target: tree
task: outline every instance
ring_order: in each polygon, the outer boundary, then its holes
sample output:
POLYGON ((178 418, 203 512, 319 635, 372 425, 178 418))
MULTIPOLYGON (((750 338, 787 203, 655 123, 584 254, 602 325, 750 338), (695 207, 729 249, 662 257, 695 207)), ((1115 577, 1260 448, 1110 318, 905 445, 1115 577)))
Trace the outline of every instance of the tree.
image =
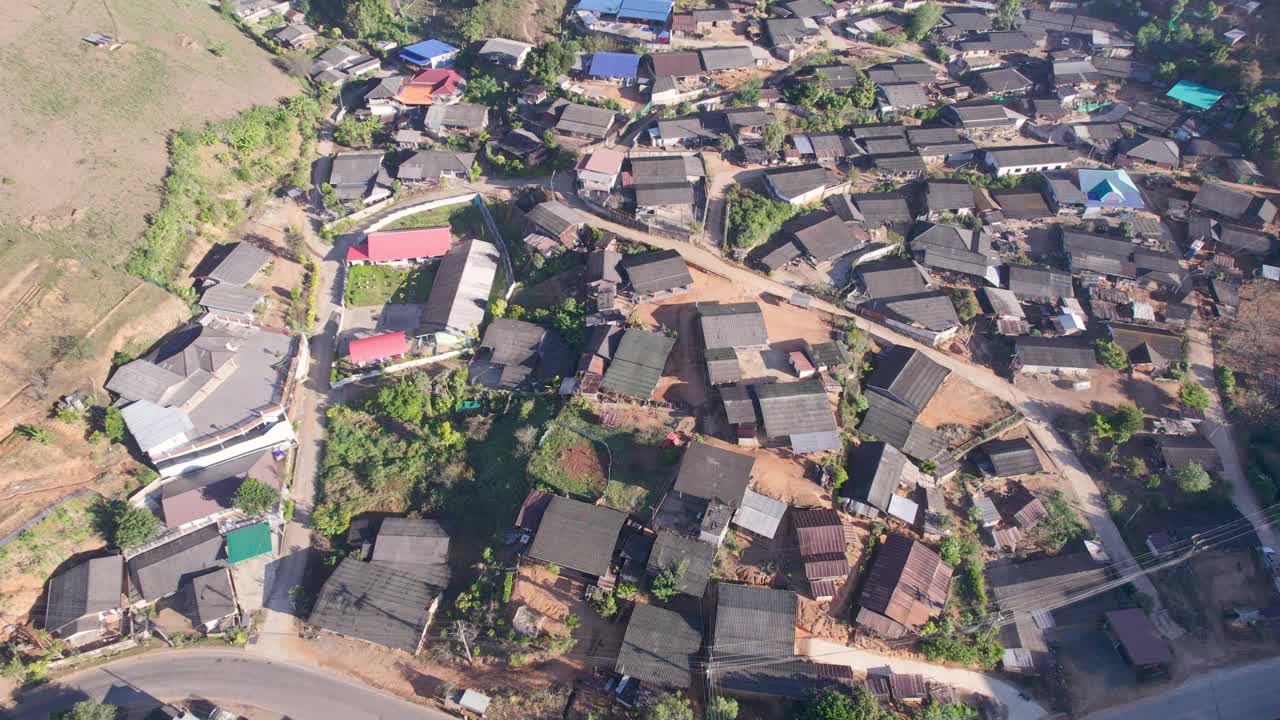
POLYGON ((719 695, 715 695, 708 704, 706 715, 706 720, 736 720, 739 712, 738 702, 734 699, 719 695))
POLYGON ((1206 389, 1196 381, 1192 380, 1188 380, 1183 383, 1179 392, 1179 400, 1184 407, 1195 410, 1202 410, 1206 408, 1210 405, 1210 397, 1206 389))
POLYGON ((575 57, 573 51, 563 43, 558 41, 549 41, 535 50, 531 55, 527 67, 529 72, 546 85, 552 85, 558 77, 565 74, 572 65, 575 57))
POLYGON ((1172 82, 1177 74, 1177 66, 1174 62, 1165 61, 1158 64, 1155 71, 1156 78, 1163 82, 1172 82))
POLYGON ((737 147, 733 137, 727 133, 723 133, 718 138, 718 147, 721 153, 728 153, 732 151, 737 147))
POLYGON ((1127 353, 1117 344, 1113 341, 1105 339, 1099 339, 1094 342, 1095 355, 1098 362, 1106 367, 1119 370, 1129 369, 1130 365, 1127 353))
POLYGON ((399 28, 386 0, 347 0, 346 5, 345 27, 350 34, 358 38, 395 39, 404 32, 399 28))
POLYGON ((978 314, 980 309, 974 291, 968 288, 953 288, 951 291, 951 299, 956 311, 958 317, 961 322, 967 322, 973 319, 978 314))
POLYGON ((1158 24, 1153 21, 1142 26, 1138 31, 1136 37, 1136 43, 1137 47, 1140 52, 1147 53, 1151 51, 1153 47, 1161 43, 1163 38, 1163 34, 1158 24))
POLYGON ((145 507, 138 507, 124 501, 112 501, 107 507, 108 521, 111 540, 119 549, 127 549, 148 541, 159 532, 160 524, 155 515, 145 507))
POLYGON ((832 490, 833 494, 838 494, 840 490, 848 481, 848 472, 842 465, 836 465, 832 470, 832 490))
POLYGON ((1011 30, 1017 25, 1022 16, 1022 0, 1000 0, 996 17, 995 24, 998 29, 1005 30, 1011 30))
POLYGON ((978 712, 975 708, 964 704, 930 702, 914 720, 977 720, 978 712))
POLYGON ((1204 13, 1211 20, 1216 20, 1222 13, 1224 9, 1223 7, 1215 2, 1209 2, 1206 6, 1204 13))
POLYGON ((694 716, 688 699, 682 694, 675 692, 668 692, 659 697, 658 701, 647 709, 644 716, 646 720, 694 720, 694 716))
POLYGON ((1212 479, 1208 472, 1199 464, 1192 462, 1177 468, 1174 472, 1174 478, 1176 483, 1181 490, 1188 493, 1200 493, 1208 490, 1212 484, 1212 479))
POLYGON ((778 231, 786 221, 792 218, 800 209, 790 203, 772 199, 739 185, 733 185, 728 192, 729 206, 727 214, 730 242, 737 247, 747 249, 754 247, 766 241, 778 231))
POLYGON ((242 481, 233 498, 233 505, 249 516, 257 516, 265 513, 275 506, 279 499, 279 492, 271 486, 252 477, 249 477, 242 481))
POLYGON ((487 105, 495 105, 502 90, 500 83, 490 75, 478 75, 469 79, 465 99, 487 105))
POLYGON ((802 716, 803 720, 882 720, 888 717, 880 707, 874 696, 864 686, 858 686, 850 694, 828 689, 806 704, 802 716))
POLYGON ((482 175, 482 169, 477 161, 474 161, 468 170, 468 180, 473 183, 478 181, 482 175))
POLYGON ((120 707, 91 700, 79 701, 69 709, 51 716, 59 720, 116 720, 120 715, 120 707))
POLYGON ((334 134, 334 138, 343 145, 350 147, 365 147, 370 145, 374 134, 380 127, 380 123, 377 117, 372 115, 362 120, 357 118, 354 114, 348 114, 339 123, 334 134))
POLYGON ((367 408, 372 414, 390 416, 405 423, 416 424, 420 422, 425 412, 424 402, 425 396, 415 385, 412 380, 402 379, 397 382, 382 386, 367 408))
POLYGON ((1134 405, 1125 404, 1119 406, 1107 417, 1111 430, 1111 438, 1117 444, 1125 444, 1137 433, 1144 428, 1144 413, 1134 405))
POLYGON ((114 406, 106 408, 103 418, 103 431, 106 436, 114 441, 123 441, 125 433, 125 425, 122 414, 120 409, 114 406))
POLYGON ((933 0, 929 0, 911 12, 908 25, 909 31, 908 36, 913 41, 919 41, 926 37, 933 28, 941 21, 943 13, 943 7, 933 0))
POLYGON ((763 143, 765 150, 771 153, 775 153, 781 151, 784 145, 787 132, 786 126, 781 121, 772 121, 764 126, 763 131, 763 143))
POLYGON ((650 582, 650 593, 656 598, 663 601, 668 601, 678 593, 678 585, 687 567, 687 562, 682 560, 675 565, 662 568, 650 582))

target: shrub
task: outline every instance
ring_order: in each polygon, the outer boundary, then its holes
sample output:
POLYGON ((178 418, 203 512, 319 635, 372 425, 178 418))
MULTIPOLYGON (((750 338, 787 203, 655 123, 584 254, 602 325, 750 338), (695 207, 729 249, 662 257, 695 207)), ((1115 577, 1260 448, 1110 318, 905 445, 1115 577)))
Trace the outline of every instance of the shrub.
POLYGON ((708 704, 706 715, 706 720, 736 720, 739 712, 739 706, 737 700, 716 694, 708 704))
POLYGON ((1200 464, 1192 462, 1184 465, 1174 471, 1174 479, 1181 490, 1188 493, 1200 493, 1208 490, 1212 484, 1212 480, 1209 474, 1200 464))
POLYGON ((1109 511, 1115 514, 1121 513, 1124 509, 1128 500, 1125 495, 1117 493, 1110 493, 1106 495, 1105 500, 1109 511))
POLYGON ((1124 467, 1127 474, 1130 478, 1137 479, 1143 477, 1149 474, 1149 470, 1145 461, 1141 457, 1133 456, 1126 459, 1124 463, 1124 467))
POLYGON ((1153 490, 1159 488, 1162 482, 1161 476, 1157 474, 1149 474, 1144 481, 1144 488, 1153 490))
POLYGON ((1189 409, 1200 410, 1207 408, 1210 403, 1210 397, 1206 389, 1196 381, 1192 380, 1188 380, 1183 383, 1179 392, 1179 400, 1183 406, 1189 409))
POLYGON ((1232 393, 1236 387, 1236 379, 1233 371, 1230 367, 1223 365, 1219 365, 1215 367, 1215 376, 1218 384, 1224 393, 1232 393))
POLYGON ((1119 345, 1112 341, 1104 339, 1097 339, 1094 344, 1095 355, 1098 362, 1106 367, 1119 370, 1129 369, 1130 364, 1127 354, 1119 345))
POLYGON ((233 505, 247 515, 254 516, 263 514, 270 510, 279 501, 279 494, 276 489, 252 477, 249 477, 242 481, 233 498, 233 505))
POLYGON ((848 694, 831 689, 823 691, 807 703, 801 716, 803 720, 882 720, 888 716, 880 707, 878 702, 864 686, 857 686, 848 694))
POLYGON ((953 288, 950 292, 952 301, 958 317, 961 322, 967 322, 973 319, 979 312, 979 306, 973 290, 966 288, 953 288))
POLYGON ((656 598, 663 601, 668 601, 678 593, 678 584, 686 569, 687 561, 681 560, 678 564, 664 568, 650 581, 650 593, 656 598))
POLYGON ((16 428, 16 432, 20 435, 40 444, 48 444, 52 437, 51 433, 47 429, 32 425, 21 425, 16 428))
POLYGON ((694 715, 688 699, 682 694, 674 692, 663 693, 654 704, 647 709, 644 715, 645 720, 694 720, 694 715))
POLYGON ((1057 551, 1067 544, 1083 537, 1085 530, 1075 511, 1067 501, 1062 491, 1055 491, 1045 503, 1047 514, 1035 530, 1051 549, 1057 551))
POLYGON ((349 510, 333 502, 324 502, 315 508, 311 517, 311 528, 331 537, 345 533, 350 525, 351 515, 349 510))
POLYGON ((116 720, 123 715, 121 707, 92 700, 84 700, 78 702, 69 709, 50 716, 58 720, 116 720))
POLYGON ((113 406, 106 408, 103 418, 103 431, 106 436, 115 442, 123 441, 125 433, 125 425, 122 414, 119 408, 113 406))

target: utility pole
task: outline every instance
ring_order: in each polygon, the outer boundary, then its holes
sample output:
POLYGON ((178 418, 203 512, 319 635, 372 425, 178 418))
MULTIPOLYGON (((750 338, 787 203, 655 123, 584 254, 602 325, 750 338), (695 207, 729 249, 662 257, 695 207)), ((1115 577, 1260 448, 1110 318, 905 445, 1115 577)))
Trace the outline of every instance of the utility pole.
POLYGON ((465 651, 469 664, 473 664, 473 658, 469 647, 469 643, 472 638, 468 638, 468 633, 472 632, 469 624, 461 620, 456 620, 455 625, 458 638, 463 642, 465 651))

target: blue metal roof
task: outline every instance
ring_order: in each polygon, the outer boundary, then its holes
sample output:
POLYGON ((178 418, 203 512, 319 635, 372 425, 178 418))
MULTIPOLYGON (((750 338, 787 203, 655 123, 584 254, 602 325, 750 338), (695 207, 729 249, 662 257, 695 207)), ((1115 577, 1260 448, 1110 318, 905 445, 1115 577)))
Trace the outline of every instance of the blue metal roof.
POLYGON ((577 10, 588 11, 597 15, 606 14, 616 14, 621 6, 621 0, 581 0, 575 8, 577 10))
POLYGON ((593 54, 590 69, 590 75, 603 78, 616 78, 633 79, 637 76, 640 59, 639 55, 626 53, 598 52, 593 54))
POLYGON ((1086 207, 1124 208, 1143 209, 1145 205, 1140 192, 1125 170, 1080 169, 1079 174, 1079 188, 1086 197, 1086 207))
POLYGON ((400 54, 402 59, 415 64, 429 64, 432 59, 444 55, 458 52, 457 48, 439 40, 431 39, 418 42, 403 48, 400 54))
POLYGON ((620 8, 617 13, 619 18, 634 19, 655 22, 666 22, 670 16, 674 5, 673 0, 622 0, 620 8))

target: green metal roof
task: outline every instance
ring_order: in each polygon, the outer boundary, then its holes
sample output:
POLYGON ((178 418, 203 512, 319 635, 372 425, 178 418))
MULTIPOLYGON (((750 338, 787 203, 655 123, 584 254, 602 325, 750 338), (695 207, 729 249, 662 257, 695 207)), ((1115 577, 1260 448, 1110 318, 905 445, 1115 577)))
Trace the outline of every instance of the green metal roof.
POLYGON ((1167 96, 1201 109, 1208 110, 1223 96, 1222 92, 1212 89, 1191 81, 1181 80, 1172 88, 1168 91, 1167 96))
POLYGON ((228 562, 233 564, 271 552, 272 548, 269 523, 262 522, 234 530, 226 535, 228 562))

